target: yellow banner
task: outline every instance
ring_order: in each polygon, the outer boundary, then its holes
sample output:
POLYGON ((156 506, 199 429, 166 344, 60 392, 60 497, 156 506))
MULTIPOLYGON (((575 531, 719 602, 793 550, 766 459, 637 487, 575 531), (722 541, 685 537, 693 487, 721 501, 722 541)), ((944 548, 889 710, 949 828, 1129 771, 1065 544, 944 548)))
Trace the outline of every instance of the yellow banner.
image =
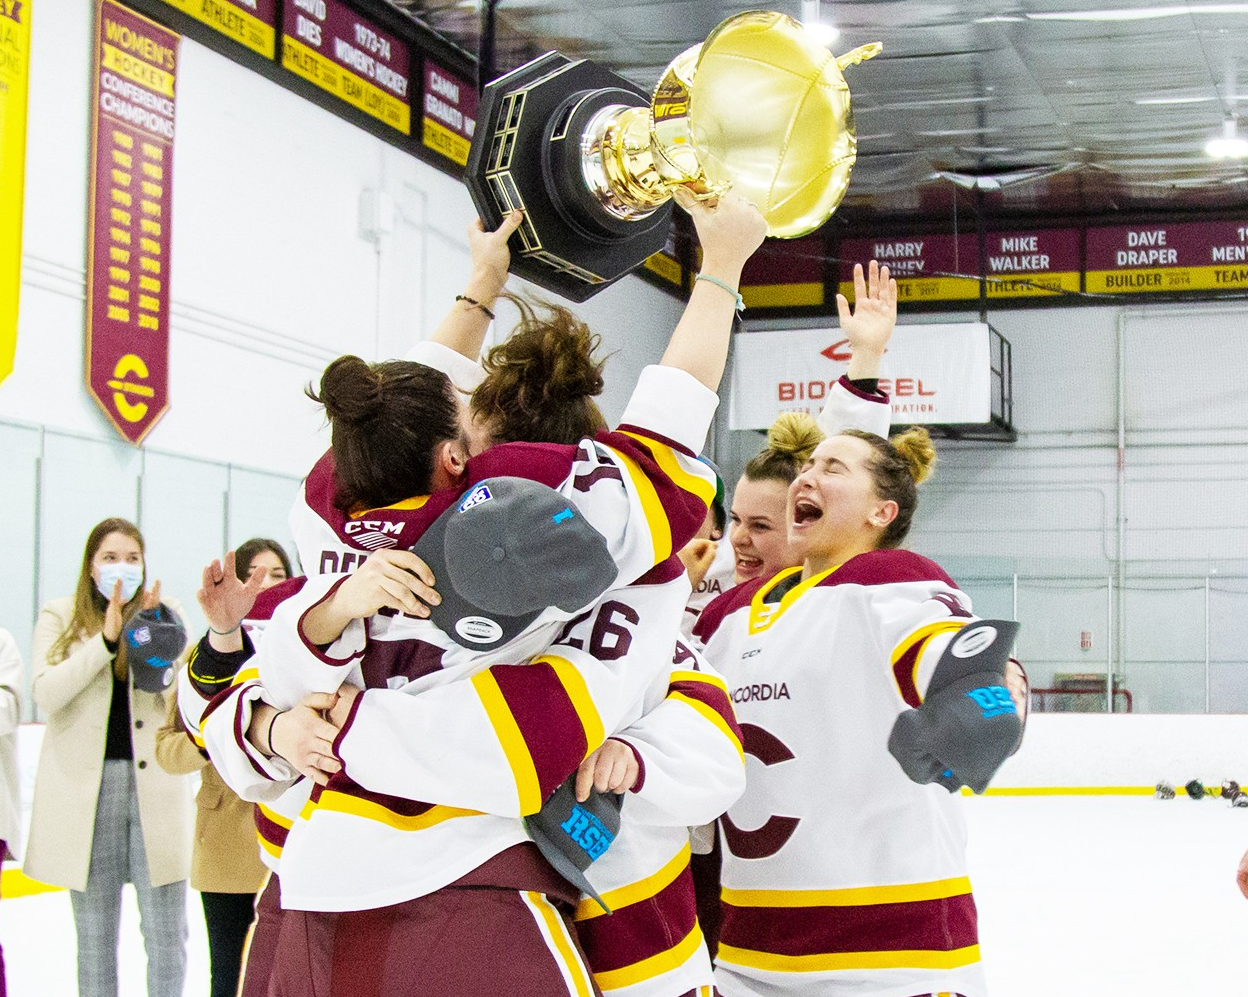
POLYGON ((287 35, 283 35, 282 63, 285 68, 322 89, 331 93, 365 113, 410 136, 410 107, 401 100, 342 68, 336 63, 287 35))
POLYGON ((823 305, 824 301, 824 285, 820 282, 807 282, 803 283, 764 285, 742 285, 739 291, 747 308, 765 307, 774 308, 823 305))
POLYGON ((423 145, 447 157, 462 166, 466 166, 471 145, 470 140, 463 137, 430 118, 426 116, 423 120, 423 145))
POLYGON ((275 57, 275 28, 251 14, 221 0, 164 0, 164 2, 236 41, 243 46, 268 58, 275 57))
POLYGON ((22 228, 28 81, 29 77, 30 23, 33 0, 16 3, 12 0, 0 0, 0 382, 12 372, 16 348, 18 309, 21 278, 22 228))
POLYGON ((1155 293, 1213 290, 1228 290, 1248 288, 1248 264, 1219 266, 1166 268, 1143 270, 1090 271, 1086 274, 1087 292, 1112 294, 1155 293))
POLYGON ((150 63, 106 43, 103 46, 104 53, 103 66, 139 85, 170 98, 174 97, 174 75, 157 68, 150 63))
POLYGON ((1050 297, 1056 293, 1080 291, 1080 274, 1076 272, 1049 272, 1028 274, 1024 273, 1005 275, 998 274, 987 278, 987 292, 989 298, 1015 297, 1050 297))
MULTIPOLYGON (((950 277, 932 278, 905 278, 897 280, 899 301, 934 301, 975 299, 979 297, 979 280, 970 278, 950 277)), ((854 298, 854 288, 852 282, 841 282, 838 290, 852 302, 854 298)))

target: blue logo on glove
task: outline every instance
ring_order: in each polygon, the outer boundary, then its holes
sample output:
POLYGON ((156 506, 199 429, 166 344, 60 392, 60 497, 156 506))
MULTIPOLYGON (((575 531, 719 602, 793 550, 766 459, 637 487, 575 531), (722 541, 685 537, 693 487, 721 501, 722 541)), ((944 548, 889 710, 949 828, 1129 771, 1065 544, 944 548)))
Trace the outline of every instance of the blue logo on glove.
POLYGON ((560 825, 561 829, 588 854, 591 860, 595 860, 605 852, 614 840, 614 836, 598 818, 578 805, 574 805, 571 814, 567 820, 560 825))
POLYGON ((969 691, 965 694, 971 698, 981 710, 983 718, 987 719, 1003 715, 1016 713, 1014 704, 1008 690, 1002 686, 990 686, 977 688, 969 691))

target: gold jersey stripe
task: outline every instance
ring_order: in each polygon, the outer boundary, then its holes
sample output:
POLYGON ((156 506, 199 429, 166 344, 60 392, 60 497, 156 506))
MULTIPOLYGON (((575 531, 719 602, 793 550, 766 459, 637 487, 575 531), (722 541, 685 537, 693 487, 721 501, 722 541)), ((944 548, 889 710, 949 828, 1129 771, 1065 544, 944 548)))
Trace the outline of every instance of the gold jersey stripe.
POLYGON ((860 887, 825 890, 745 890, 723 889, 720 896, 725 903, 738 907, 793 908, 808 907, 842 907, 924 901, 954 897, 971 893, 971 885, 968 877, 955 877, 936 881, 873 887, 860 887))
POLYGON ((524 894, 532 907, 539 911, 547 930, 568 975, 576 988, 576 997, 592 997, 592 985, 587 977, 585 968, 574 947, 562 917, 542 894, 531 891, 524 894))
POLYGON ((538 776, 530 751, 521 731, 493 675, 488 671, 483 671, 472 677, 471 681, 476 689, 512 771, 517 790, 519 813, 525 815, 539 812, 543 801, 538 776))
POLYGON ((973 964, 981 960, 978 945, 948 951, 926 950, 907 950, 824 953, 800 956, 788 956, 739 948, 720 943, 716 962, 773 972, 786 973, 823 972, 841 970, 922 969, 949 970, 973 964))
POLYGON ((715 497, 716 485, 714 481, 688 471, 681 465, 679 456, 673 448, 654 439, 635 433, 621 430, 622 434, 636 440, 648 449, 661 469, 678 488, 697 497, 708 507, 715 497))
POLYGON ((619 969, 595 973, 594 979, 602 991, 614 990, 655 978, 682 965, 696 952, 703 942, 703 934, 696 921, 693 929, 680 941, 670 948, 655 955, 619 969))
POLYGON ((704 672, 677 670, 672 672, 669 681, 669 685, 681 682, 701 682, 715 687, 727 695, 729 691, 726 683, 721 677, 704 672))
MULTIPOLYGON (((553 655, 546 655, 536 659, 533 663, 546 663, 552 667, 576 713, 583 729, 586 740, 586 756, 602 744, 606 737, 604 726, 584 678, 577 668, 567 659, 553 655)), ((538 807, 540 810, 540 790, 538 807)))
MULTIPOLYGON (((601 894, 605 905, 614 911, 654 897, 672 883, 688 865, 690 860, 690 847, 687 842, 674 857, 655 873, 641 880, 601 894)), ((593 899, 585 899, 577 906, 572 919, 578 923, 605 915, 603 909, 593 899)))
POLYGON ((323 811, 347 814, 376 822, 404 831, 420 831, 454 818, 480 815, 480 812, 444 806, 435 806, 422 814, 409 816, 398 814, 377 803, 335 791, 322 792, 319 800, 315 802, 309 800, 301 812, 301 818, 308 819, 318 811, 323 811))
POLYGON ((634 460, 618 450, 610 451, 619 459, 633 482, 649 529, 653 548, 653 564, 657 565, 663 563, 672 554, 672 543, 670 525, 654 484, 646 476, 634 460))
POLYGON ((670 693, 667 699, 683 702, 701 715, 723 733, 734 746, 744 763, 744 751, 740 740, 720 713, 707 704, 680 693, 670 693))

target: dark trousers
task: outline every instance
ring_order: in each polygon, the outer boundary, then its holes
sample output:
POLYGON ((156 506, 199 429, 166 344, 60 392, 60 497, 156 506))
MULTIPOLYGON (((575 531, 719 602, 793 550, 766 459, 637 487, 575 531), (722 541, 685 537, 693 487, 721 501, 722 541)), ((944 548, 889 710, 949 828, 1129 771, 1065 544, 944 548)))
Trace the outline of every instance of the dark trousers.
POLYGON ((201 896, 208 936, 211 977, 211 997, 235 997, 238 988, 243 950, 247 935, 255 915, 253 894, 202 892, 201 896))

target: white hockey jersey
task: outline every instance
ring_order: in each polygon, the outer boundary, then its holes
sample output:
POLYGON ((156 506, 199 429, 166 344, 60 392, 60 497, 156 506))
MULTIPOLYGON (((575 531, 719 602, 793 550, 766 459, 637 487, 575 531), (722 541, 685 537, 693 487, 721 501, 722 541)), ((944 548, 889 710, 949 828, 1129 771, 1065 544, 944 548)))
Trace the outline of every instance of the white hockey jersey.
POLYGON ((721 820, 723 925, 717 963, 717 982, 724 997, 798 995, 809 997, 900 997, 944 991, 975 997, 984 995, 973 897, 967 873, 961 799, 940 787, 912 783, 886 748, 891 728, 902 710, 919 705, 945 645, 972 619, 970 601, 935 563, 907 551, 881 550, 857 556, 838 568, 802 581, 799 567, 739 587, 706 609, 696 629, 708 659, 728 681, 750 762, 746 793, 721 820))

